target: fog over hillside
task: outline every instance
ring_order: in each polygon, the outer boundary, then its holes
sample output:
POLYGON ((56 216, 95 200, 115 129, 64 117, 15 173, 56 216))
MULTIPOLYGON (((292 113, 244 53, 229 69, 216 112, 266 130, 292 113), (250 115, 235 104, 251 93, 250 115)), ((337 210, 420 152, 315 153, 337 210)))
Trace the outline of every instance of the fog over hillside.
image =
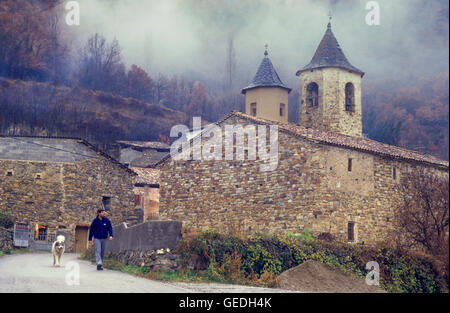
POLYGON ((263 55, 265 43, 269 45, 269 55, 283 80, 292 87, 297 87, 295 72, 309 62, 326 29, 329 12, 332 12, 333 31, 351 63, 366 72, 365 81, 380 80, 408 81, 413 77, 430 75, 447 70, 449 53, 448 46, 448 2, 444 0, 427 1, 423 0, 379 0, 380 12, 380 26, 370 26, 366 24, 367 9, 365 0, 253 0, 249 1, 233 0, 210 1, 206 0, 79 0, 81 11, 81 26, 71 27, 70 31, 77 39, 73 43, 82 42, 95 31, 101 33, 109 39, 117 38, 121 46, 125 61, 128 65, 139 64, 152 75, 162 72, 170 75, 184 73, 201 79, 220 82, 225 79, 227 50, 231 37, 234 49, 236 86, 240 88, 251 80, 263 55))

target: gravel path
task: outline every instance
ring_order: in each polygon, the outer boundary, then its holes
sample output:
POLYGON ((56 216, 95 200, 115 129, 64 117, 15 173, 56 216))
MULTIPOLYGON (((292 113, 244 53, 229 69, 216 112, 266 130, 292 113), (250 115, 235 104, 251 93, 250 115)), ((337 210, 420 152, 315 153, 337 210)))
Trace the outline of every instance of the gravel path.
POLYGON ((74 293, 83 292, 87 293, 108 292, 124 292, 129 293, 138 292, 161 293, 193 293, 214 292, 247 293, 258 292, 262 293, 277 292, 291 292, 279 289, 263 288, 233 285, 211 284, 196 284, 155 281, 112 270, 97 271, 95 265, 87 261, 79 260, 77 254, 69 253, 63 255, 61 267, 52 267, 53 256, 48 252, 17 254, 0 257, 0 293, 12 293, 16 292, 35 293, 74 293), (77 268, 79 272, 79 284, 77 284, 76 276, 77 268))

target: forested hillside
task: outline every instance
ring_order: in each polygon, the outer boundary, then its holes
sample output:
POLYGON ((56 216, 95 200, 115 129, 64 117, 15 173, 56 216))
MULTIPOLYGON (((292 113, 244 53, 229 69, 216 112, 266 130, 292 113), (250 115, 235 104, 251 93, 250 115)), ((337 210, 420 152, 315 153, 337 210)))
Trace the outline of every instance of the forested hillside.
MULTIPOLYGON (((151 71, 143 64, 134 64, 125 57, 120 41, 94 31, 79 42, 64 22, 64 0, 5 0, 0 2, 0 134, 54 135, 82 137, 95 142, 106 143, 119 139, 138 140, 152 140, 169 135, 170 127, 176 124, 188 124, 191 116, 202 116, 203 120, 214 121, 233 110, 243 110, 244 98, 240 91, 252 78, 263 55, 254 55, 251 66, 240 59, 238 44, 239 27, 250 27, 237 15, 239 2, 231 1, 226 6, 214 1, 198 1, 196 6, 190 0, 179 3, 182 12, 199 20, 196 25, 206 43, 213 38, 214 27, 223 31, 224 54, 216 57, 213 64, 197 55, 190 59, 197 64, 197 72, 186 70, 173 74, 173 71, 151 71), (220 63, 224 71, 204 70, 215 67, 220 63)), ((370 75, 378 61, 365 58, 361 68, 367 71, 363 81, 363 132, 371 139, 428 153, 449 160, 449 121, 448 68, 417 76, 413 66, 403 66, 401 76, 382 79, 370 75)), ((418 31, 413 36, 425 41, 437 38, 442 41, 441 50, 448 44, 448 2, 439 0, 428 1, 422 0, 415 3, 414 12, 426 11, 433 19, 432 28, 418 31)), ((290 73, 292 77, 283 78, 292 89, 289 99, 289 121, 298 123, 298 88, 295 75, 296 66, 307 64, 312 54, 285 70, 281 61, 274 62, 280 73, 290 73)), ((271 4, 264 2, 251 5, 255 12, 266 13, 271 4)), ((119 2, 98 1, 102 5, 120 6, 119 2)), ((324 29, 313 37, 317 44, 324 29)), ((183 51, 183 45, 177 45, 172 49, 183 51)), ((398 51, 386 51, 386 55, 395 55, 398 51)), ((302 38, 293 38, 292 42, 302 42, 302 38)), ((342 1, 331 1, 338 6, 342 1)), ((421 51, 412 51, 421 56, 421 51)), ((160 51, 156 45, 153 51, 160 51)))

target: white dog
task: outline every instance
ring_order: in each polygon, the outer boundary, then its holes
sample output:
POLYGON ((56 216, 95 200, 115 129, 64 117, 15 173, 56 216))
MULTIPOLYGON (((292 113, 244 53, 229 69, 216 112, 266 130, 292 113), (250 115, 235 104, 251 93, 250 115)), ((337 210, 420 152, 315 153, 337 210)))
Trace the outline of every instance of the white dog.
POLYGON ((65 243, 64 245, 65 237, 62 235, 58 235, 55 242, 53 242, 52 248, 52 252, 54 260, 53 265, 59 267, 61 258, 65 250, 65 243))

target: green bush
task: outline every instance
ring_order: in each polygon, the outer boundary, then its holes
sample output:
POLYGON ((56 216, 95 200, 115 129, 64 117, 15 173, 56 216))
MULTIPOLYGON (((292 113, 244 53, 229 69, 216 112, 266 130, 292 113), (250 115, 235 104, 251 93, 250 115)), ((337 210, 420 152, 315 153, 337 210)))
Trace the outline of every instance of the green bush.
POLYGON ((7 228, 5 229, 13 228, 14 226, 15 220, 14 222, 14 217, 2 211, 0 211, 0 227, 7 228))
MULTIPOLYGON (((380 266, 380 285, 389 292, 433 293, 448 291, 448 279, 437 266, 433 259, 429 256, 402 251, 387 247, 370 247, 318 240, 314 240, 310 237, 308 232, 302 232, 301 236, 291 235, 284 237, 264 235, 245 240, 232 235, 226 235, 213 232, 204 232, 194 237, 181 240, 177 249, 181 258, 182 264, 187 265, 194 259, 203 261, 203 274, 213 281, 234 282, 244 279, 258 279, 268 274, 277 275, 308 260, 315 260, 343 270, 348 271, 363 277, 367 274, 366 265, 368 261, 376 261, 380 266), (237 254, 240 258, 239 265, 235 260, 234 271, 229 271, 232 258, 237 259, 237 254), (239 270, 238 274, 231 274, 239 270), (234 258, 230 256, 234 253, 234 258)), ((201 272, 201 267, 196 269, 201 272)))

